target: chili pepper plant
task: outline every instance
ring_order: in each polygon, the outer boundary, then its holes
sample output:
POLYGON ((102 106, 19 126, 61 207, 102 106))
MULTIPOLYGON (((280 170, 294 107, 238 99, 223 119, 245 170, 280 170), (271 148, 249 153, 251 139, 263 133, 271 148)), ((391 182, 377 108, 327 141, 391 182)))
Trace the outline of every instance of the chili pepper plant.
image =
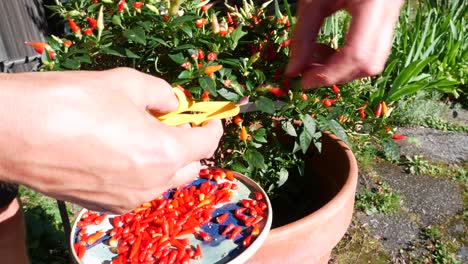
MULTIPOLYGON (((63 19, 66 32, 63 36, 51 36, 45 44, 28 43, 42 54, 43 70, 102 70, 117 67, 130 67, 166 80, 196 100, 228 100, 240 105, 250 102, 255 104, 258 111, 243 114, 225 122, 225 132, 216 155, 213 159, 216 165, 248 175, 259 183, 273 197, 279 194, 278 189, 293 175, 303 175, 303 159, 310 146, 320 151, 321 130, 329 130, 347 142, 345 130, 361 125, 365 118, 372 120, 371 124, 382 126, 382 120, 389 115, 389 107, 378 102, 375 106, 365 107, 366 100, 346 87, 331 86, 315 90, 304 90, 299 83, 299 79, 289 79, 283 74, 289 58, 289 44, 295 21, 287 1, 270 1, 257 4, 250 0, 244 0, 239 7, 222 1, 144 0, 77 0, 61 1, 57 0, 55 5, 48 7, 63 19)), ((343 40, 330 37, 335 43, 343 40)))

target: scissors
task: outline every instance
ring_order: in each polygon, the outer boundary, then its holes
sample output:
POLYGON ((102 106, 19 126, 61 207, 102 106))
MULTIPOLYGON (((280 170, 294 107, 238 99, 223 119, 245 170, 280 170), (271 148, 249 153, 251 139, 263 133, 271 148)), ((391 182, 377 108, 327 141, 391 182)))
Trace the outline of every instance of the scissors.
MULTIPOLYGON (((178 88, 174 88, 173 90, 179 101, 179 105, 178 109, 172 112, 164 114, 161 114, 154 116, 162 122, 169 125, 174 125, 172 126, 188 123, 198 126, 211 119, 222 119, 235 116, 240 113, 244 113, 258 111, 254 103, 247 103, 239 106, 229 101, 216 101, 202 102, 194 101, 186 96, 182 90, 178 88)), ((273 101, 276 109, 283 107, 286 102, 278 101, 273 101)))

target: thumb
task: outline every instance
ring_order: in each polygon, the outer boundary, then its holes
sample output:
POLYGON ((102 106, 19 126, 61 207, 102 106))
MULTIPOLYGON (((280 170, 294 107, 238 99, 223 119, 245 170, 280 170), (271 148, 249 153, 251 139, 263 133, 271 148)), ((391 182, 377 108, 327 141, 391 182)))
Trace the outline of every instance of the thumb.
POLYGON ((180 150, 178 153, 181 153, 183 159, 186 165, 192 162, 197 162, 203 159, 212 157, 218 145, 223 132, 222 124, 220 120, 211 119, 204 126, 188 128, 182 127, 169 127, 171 135, 177 139, 180 150))
POLYGON ((170 112, 176 110, 178 106, 178 100, 173 91, 172 86, 164 80, 138 71, 130 68, 115 68, 117 69, 107 70, 108 77, 113 79, 115 84, 115 79, 119 80, 117 86, 118 84, 136 105, 150 111, 164 113, 170 112))

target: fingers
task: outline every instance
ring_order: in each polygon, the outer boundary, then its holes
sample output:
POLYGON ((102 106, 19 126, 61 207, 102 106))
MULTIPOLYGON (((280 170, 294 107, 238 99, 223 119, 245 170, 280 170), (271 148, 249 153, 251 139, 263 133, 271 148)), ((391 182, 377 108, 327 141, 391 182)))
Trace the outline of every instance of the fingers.
POLYGON ((294 77, 300 74, 307 65, 308 61, 312 56, 312 51, 310 48, 313 43, 315 43, 318 33, 322 25, 326 15, 323 5, 320 0, 312 0, 310 1, 300 1, 298 8, 297 21, 291 40, 291 51, 289 63, 286 70, 286 75, 294 77))
POLYGON ((204 126, 190 128, 178 127, 171 127, 170 132, 177 140, 178 145, 180 149, 179 153, 183 156, 183 160, 186 160, 186 164, 208 158, 212 157, 218 145, 223 132, 222 124, 220 120, 213 120, 208 121, 204 126))
POLYGON ((365 1, 352 1, 347 9, 350 13, 352 17, 352 22, 347 36, 345 45, 340 49, 336 51, 328 53, 328 57, 322 53, 322 57, 319 62, 309 54, 308 62, 302 72, 302 85, 305 87, 314 87, 324 85, 330 85, 347 82, 359 78, 379 74, 384 68, 386 60, 390 51, 392 42, 393 30, 399 14, 401 6, 403 1, 381 1, 367 0, 365 1))
POLYGON ((147 110, 164 113, 170 112, 176 110, 178 106, 178 101, 171 86, 167 82, 162 79, 146 74, 140 72, 130 68, 117 68, 108 71, 109 75, 117 85, 121 85, 126 94, 129 96, 136 105, 143 107, 147 110))
POLYGON ((183 186, 181 185, 187 184, 193 181, 198 175, 201 168, 201 166, 200 162, 192 162, 183 167, 176 172, 174 176, 169 183, 169 186, 172 187, 183 186))

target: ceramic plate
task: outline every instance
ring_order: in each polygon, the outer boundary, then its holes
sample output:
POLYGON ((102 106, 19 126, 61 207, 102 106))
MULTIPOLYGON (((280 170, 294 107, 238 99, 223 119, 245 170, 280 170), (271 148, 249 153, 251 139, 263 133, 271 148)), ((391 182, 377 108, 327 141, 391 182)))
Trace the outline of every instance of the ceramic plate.
MULTIPOLYGON (((233 264, 238 264, 246 262, 260 247, 266 238, 272 223, 272 211, 270 202, 265 192, 253 181, 249 178, 234 171, 235 182, 238 186, 234 196, 229 203, 224 203, 217 206, 215 210, 211 213, 213 220, 202 226, 201 230, 211 235, 213 241, 209 242, 203 241, 196 237, 192 234, 179 237, 180 238, 189 238, 193 249, 197 245, 200 245, 203 256, 200 260, 196 260, 190 259, 190 263, 222 264, 226 263, 233 264), (264 219, 259 223, 260 229, 260 234, 254 239, 248 247, 243 247, 242 242, 248 234, 248 229, 243 223, 234 216, 234 210, 240 208, 239 202, 243 199, 255 199, 254 192, 259 192, 263 194, 263 202, 267 203, 267 208, 264 212, 264 219), (242 226, 243 231, 235 240, 231 240, 221 234, 222 230, 230 223, 237 225, 242 226), (221 224, 216 223, 215 218, 227 212, 229 213, 228 218, 221 224)), ((88 248, 82 259, 79 260, 73 246, 78 240, 78 233, 80 229, 77 224, 87 210, 83 209, 78 216, 72 228, 70 241, 73 257, 76 263, 85 264, 110 264, 112 259, 118 255, 112 252, 106 242, 109 236, 105 236, 101 241, 88 248)), ((86 227, 86 233, 92 234, 98 231, 107 231, 112 230, 111 219, 117 215, 108 215, 104 221, 98 225, 91 225, 86 227)), ((199 178, 189 185, 198 185, 208 180, 199 178)), ((214 185, 215 181, 209 181, 214 185)))

